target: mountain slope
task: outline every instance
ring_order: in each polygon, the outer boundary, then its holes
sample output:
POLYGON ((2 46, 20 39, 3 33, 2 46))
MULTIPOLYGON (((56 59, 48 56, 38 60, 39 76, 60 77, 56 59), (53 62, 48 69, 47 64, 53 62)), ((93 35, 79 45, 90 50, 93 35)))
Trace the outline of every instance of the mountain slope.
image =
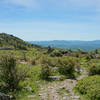
POLYGON ((4 33, 0 33, 0 48, 6 48, 19 49, 26 50, 27 48, 34 47, 38 47, 38 48, 41 46, 34 45, 24 41, 21 39, 12 35, 4 33))

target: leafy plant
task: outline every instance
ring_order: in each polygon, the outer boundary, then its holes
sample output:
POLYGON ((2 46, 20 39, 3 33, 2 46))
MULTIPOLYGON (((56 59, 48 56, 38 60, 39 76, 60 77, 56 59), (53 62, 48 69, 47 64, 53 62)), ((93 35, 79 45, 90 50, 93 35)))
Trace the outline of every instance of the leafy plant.
POLYGON ((100 100, 100 76, 96 75, 98 76, 91 76, 81 79, 83 80, 78 81, 77 85, 75 87, 76 91, 77 91, 82 95, 87 98, 84 100, 100 100))
POLYGON ((60 58, 58 62, 59 62, 58 65, 59 71, 60 73, 69 77, 74 77, 74 74, 73 74, 75 71, 75 64, 76 66, 75 61, 71 56, 71 58, 69 57, 63 57, 61 58, 60 58))
POLYGON ((17 63, 16 64, 16 59, 14 57, 10 56, 2 56, 0 63, 0 78, 1 80, 5 85, 9 91, 13 91, 18 88, 20 82, 24 80, 27 74, 28 68, 27 70, 23 70, 23 71, 19 69, 17 63))
POLYGON ((100 75, 100 64, 93 63, 95 64, 91 64, 89 68, 89 75, 100 75))
POLYGON ((41 68, 42 66, 41 73, 41 77, 44 79, 48 80, 50 75, 51 75, 51 67, 47 64, 42 64, 41 68))

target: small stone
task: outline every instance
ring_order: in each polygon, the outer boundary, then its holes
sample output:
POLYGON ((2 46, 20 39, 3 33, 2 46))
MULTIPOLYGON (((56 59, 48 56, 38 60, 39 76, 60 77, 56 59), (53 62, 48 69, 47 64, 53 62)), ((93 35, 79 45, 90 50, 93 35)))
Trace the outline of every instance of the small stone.
POLYGON ((63 97, 62 100, 70 100, 70 98, 68 97, 63 97))
POLYGON ((32 88, 30 87, 26 87, 24 88, 28 91, 32 91, 32 88))
POLYGON ((20 62, 20 64, 21 64, 25 65, 29 63, 25 62, 20 62))
POLYGON ((71 96, 71 98, 75 99, 79 99, 81 97, 79 96, 71 96))
POLYGON ((34 98, 34 96, 33 95, 29 95, 28 98, 34 98))
POLYGON ((62 78, 59 76, 50 76, 51 79, 56 80, 60 80, 62 78))
POLYGON ((11 100, 15 97, 13 95, 10 95, 10 98, 11 100))
POLYGON ((39 94, 39 96, 42 96, 44 94, 39 94))

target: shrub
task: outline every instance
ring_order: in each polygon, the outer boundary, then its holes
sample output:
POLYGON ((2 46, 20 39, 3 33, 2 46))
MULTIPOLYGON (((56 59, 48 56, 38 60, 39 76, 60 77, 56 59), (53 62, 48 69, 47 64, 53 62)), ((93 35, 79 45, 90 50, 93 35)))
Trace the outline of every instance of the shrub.
POLYGON ((90 55, 87 55, 86 58, 87 62, 91 60, 92 59, 90 55))
POLYGON ((27 61, 26 52, 24 51, 22 51, 23 56, 23 60, 26 61, 27 61))
POLYGON ((50 56, 53 57, 62 57, 62 53, 58 50, 54 50, 51 54, 50 56))
POLYGON ((49 76, 51 76, 52 71, 52 67, 53 67, 57 66, 58 60, 57 58, 47 57, 49 56, 43 56, 41 59, 41 74, 42 78, 47 80, 48 78, 49 80, 49 76))
POLYGON ((0 65, 0 78, 1 80, 6 86, 9 91, 15 91, 13 90, 17 89, 18 85, 19 85, 20 81, 24 80, 26 76, 26 72, 28 72, 26 70, 22 71, 21 72, 19 68, 18 70, 18 67, 16 63, 16 59, 15 61, 14 57, 8 56, 4 56, 1 58, 0 65))
MULTIPOLYGON (((78 83, 76 84, 75 89, 82 95, 87 98, 87 100, 100 100, 100 76, 97 75, 97 76, 88 76, 89 77, 83 78, 82 80, 78 81, 78 83)), ((86 99, 85 100, 86 100, 86 99)))
POLYGON ((47 53, 49 53, 53 52, 54 49, 50 46, 48 46, 48 48, 46 49, 48 49, 47 53))
POLYGON ((41 75, 42 79, 44 79, 48 80, 50 75, 51 75, 51 67, 47 64, 42 64, 41 68, 42 66, 41 71, 41 75))
POLYGON ((48 64, 52 67, 56 67, 58 63, 58 58, 56 57, 51 58, 51 56, 48 60, 48 64))
POLYGON ((32 65, 36 65, 36 60, 34 58, 31 62, 32 65))
POLYGON ((74 77, 74 74, 73 74, 75 70, 75 64, 76 66, 75 61, 71 56, 71 58, 69 57, 63 57, 61 58, 60 58, 58 62, 59 62, 58 65, 58 69, 60 73, 69 77, 74 77))
POLYGON ((53 67, 57 66, 58 60, 58 58, 57 57, 53 57, 43 56, 41 60, 42 65, 43 64, 47 64, 52 67, 53 67))
POLYGON ((93 63, 95 64, 91 64, 89 68, 89 75, 100 75, 100 64, 97 64, 93 63))

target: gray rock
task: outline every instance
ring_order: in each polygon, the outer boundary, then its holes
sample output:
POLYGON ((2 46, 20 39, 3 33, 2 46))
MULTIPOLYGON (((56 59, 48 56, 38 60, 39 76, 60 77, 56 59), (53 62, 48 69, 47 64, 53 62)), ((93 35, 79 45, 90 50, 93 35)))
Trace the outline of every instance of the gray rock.
POLYGON ((32 88, 30 87, 26 87, 24 88, 28 91, 32 91, 32 88))
POLYGON ((20 64, 27 65, 29 63, 25 62, 20 62, 20 64))
POLYGON ((0 93, 0 100, 10 100, 10 96, 3 93, 0 93))
POLYGON ((39 96, 42 96, 44 94, 39 94, 39 96))
POLYGON ((28 98, 34 98, 34 95, 29 95, 28 98))
POLYGON ((52 68, 55 70, 56 70, 59 68, 57 67, 52 68))
POLYGON ((69 100, 71 99, 67 96, 65 97, 63 97, 62 100, 69 100))
POLYGON ((56 80, 60 80, 62 78, 59 76, 50 76, 51 79, 56 80))
POLYGON ((79 96, 71 96, 72 99, 79 99, 81 97, 79 96))

